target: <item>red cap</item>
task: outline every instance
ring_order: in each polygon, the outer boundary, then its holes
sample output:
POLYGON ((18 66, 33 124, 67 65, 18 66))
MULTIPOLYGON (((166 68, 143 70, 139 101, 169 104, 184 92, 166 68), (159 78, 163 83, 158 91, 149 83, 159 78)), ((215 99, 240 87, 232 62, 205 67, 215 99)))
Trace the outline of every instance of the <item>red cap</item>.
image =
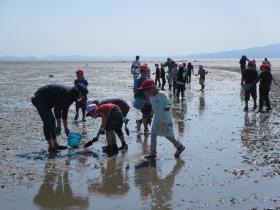
POLYGON ((267 64, 263 64, 260 66, 260 70, 270 70, 270 66, 267 64))
POLYGON ((248 62, 248 66, 251 65, 255 65, 255 63, 253 59, 252 61, 250 61, 248 62))
POLYGON ((76 70, 76 74, 83 76, 84 74, 84 73, 83 69, 80 68, 76 70))
POLYGON ((140 71, 147 71, 148 70, 148 66, 145 62, 144 64, 140 66, 140 71))
POLYGON ((138 89, 141 90, 153 87, 155 86, 155 81, 151 79, 148 79, 144 81, 138 89))

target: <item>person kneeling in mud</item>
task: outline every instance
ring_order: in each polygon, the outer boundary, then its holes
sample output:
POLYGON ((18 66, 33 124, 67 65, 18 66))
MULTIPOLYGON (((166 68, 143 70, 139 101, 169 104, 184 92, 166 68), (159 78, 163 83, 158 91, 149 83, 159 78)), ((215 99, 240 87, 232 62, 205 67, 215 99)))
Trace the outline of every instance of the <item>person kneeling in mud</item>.
POLYGON ((141 125, 143 122, 144 128, 144 133, 148 133, 149 131, 148 126, 151 122, 153 116, 152 107, 150 103, 149 98, 147 98, 141 90, 138 90, 138 89, 141 85, 147 78, 147 73, 148 67, 145 65, 141 65, 140 70, 140 74, 141 76, 135 81, 134 90, 134 97, 135 99, 133 104, 135 108, 141 110, 142 114, 142 118, 138 120, 136 120, 137 131, 140 131, 141 129, 141 125))
POLYGON ((174 134, 172 117, 171 112, 171 104, 166 95, 157 88, 154 81, 149 79, 143 82, 139 88, 139 89, 143 91, 146 97, 150 97, 151 102, 154 113, 154 118, 152 122, 151 141, 150 150, 150 154, 144 157, 151 159, 156 158, 156 154, 157 136, 164 136, 173 144, 176 149, 174 156, 177 159, 185 149, 185 148, 180 142, 176 140, 174 134))
MULTIPOLYGON (((95 104, 98 106, 105 104, 110 103, 117 105, 120 109, 123 117, 122 120, 125 125, 125 130, 127 134, 128 135, 129 135, 129 131, 127 127, 128 122, 129 120, 127 117, 127 115, 130 109, 130 107, 124 100, 117 98, 113 98, 109 99, 103 100, 99 102, 99 100, 94 100, 92 99, 88 100, 87 105, 94 104, 95 104)), ((122 145, 119 149, 120 150, 127 150, 128 148, 128 146, 125 141, 124 137, 123 132, 118 132, 117 134, 120 140, 122 145)), ((108 149, 109 145, 102 147, 103 151, 105 151, 108 149)))
POLYGON ((257 107, 256 101, 257 97, 256 92, 256 82, 258 78, 258 74, 255 68, 255 63, 252 61, 250 61, 249 60, 247 69, 243 72, 242 77, 242 81, 246 82, 245 83, 243 86, 245 93, 245 106, 244 111, 247 112, 248 110, 248 102, 250 98, 250 94, 253 99, 254 103, 253 109, 255 110, 257 107))
POLYGON ((82 85, 78 85, 73 87, 68 87, 60 85, 55 84, 51 84, 42 87, 37 90, 31 100, 33 105, 35 106, 43 122, 43 128, 45 139, 47 140, 49 147, 48 152, 53 153, 59 150, 67 149, 67 147, 65 146, 58 145, 56 135, 60 135, 61 131, 61 119, 62 117, 65 132, 67 136, 70 132, 68 128, 67 121, 68 111, 71 104, 75 101, 80 101, 86 98, 88 91, 86 87, 82 85), (54 111, 55 117, 54 117, 52 110, 54 107, 54 111), (57 122, 57 127, 56 125, 55 118, 57 122))
POLYGON ((92 141, 98 141, 100 135, 105 133, 106 134, 107 144, 108 146, 106 151, 103 151, 106 153, 110 156, 118 153, 118 147, 116 141, 116 137, 115 132, 119 136, 123 136, 122 129, 123 122, 122 119, 123 118, 122 113, 120 109, 117 105, 111 103, 107 103, 102 105, 98 106, 95 104, 91 104, 87 106, 87 112, 86 116, 92 116, 90 117, 95 118, 99 117, 102 118, 102 122, 98 132, 96 136, 92 141))
POLYGON ((267 108, 266 111, 272 110, 271 109, 271 107, 269 98, 269 94, 271 85, 273 78, 271 74, 271 70, 269 65, 267 64, 262 64, 260 67, 261 72, 256 82, 260 81, 259 88, 259 112, 262 112, 263 106, 265 101, 265 103, 267 108))
POLYGON ((202 65, 199 65, 199 67, 198 74, 195 76, 199 76, 199 83, 201 86, 201 91, 204 91, 205 87, 205 75, 208 74, 208 71, 205 70, 202 65))

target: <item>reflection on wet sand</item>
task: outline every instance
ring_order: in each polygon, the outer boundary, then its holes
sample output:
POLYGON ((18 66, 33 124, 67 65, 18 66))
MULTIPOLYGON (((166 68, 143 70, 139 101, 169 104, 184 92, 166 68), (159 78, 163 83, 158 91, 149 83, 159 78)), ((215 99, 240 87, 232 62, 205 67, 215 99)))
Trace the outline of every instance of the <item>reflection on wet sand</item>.
POLYGON ((135 141, 139 144, 141 144, 142 149, 142 153, 144 154, 148 154, 150 150, 149 151, 149 147, 148 140, 150 135, 148 134, 144 134, 143 137, 143 142, 142 139, 142 135, 137 135, 137 140, 135 141))
POLYGON ((172 198, 173 188, 175 177, 181 170, 185 163, 182 159, 178 159, 172 170, 166 177, 162 177, 158 174, 157 167, 157 160, 146 160, 142 161, 135 166, 135 179, 134 179, 136 187, 138 187, 140 191, 140 195, 142 200, 150 200, 150 208, 154 210, 159 209, 159 210, 166 209, 172 209, 172 198))
POLYGON ((64 168, 67 164, 65 162, 63 167, 58 165, 57 160, 55 162, 47 161, 45 165, 45 174, 42 185, 39 189, 38 193, 34 196, 33 202, 37 205, 43 210, 52 209, 87 209, 89 205, 88 197, 76 196, 73 194, 69 180, 68 169, 64 168))
POLYGON ((115 156, 107 159, 106 166, 105 168, 102 164, 99 178, 94 179, 90 181, 88 188, 90 193, 95 193, 102 196, 109 197, 118 197, 123 196, 127 194, 129 190, 128 179, 128 175, 126 170, 124 170, 123 165, 123 160, 118 157, 115 156))
POLYGON ((205 101, 204 92, 200 92, 202 93, 199 95, 199 115, 202 115, 205 110, 205 101))
POLYGON ((185 117, 187 114, 187 106, 186 101, 181 101, 175 105, 175 103, 172 107, 172 116, 174 121, 174 125, 177 125, 178 132, 181 136, 182 135, 185 133, 185 117))

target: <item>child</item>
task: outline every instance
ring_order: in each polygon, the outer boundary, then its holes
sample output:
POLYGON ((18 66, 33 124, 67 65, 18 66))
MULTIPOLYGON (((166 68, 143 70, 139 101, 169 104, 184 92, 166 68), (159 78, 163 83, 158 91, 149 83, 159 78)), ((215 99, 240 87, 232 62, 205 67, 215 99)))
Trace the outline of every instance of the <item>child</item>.
POLYGON ((143 65, 140 66, 140 77, 135 81, 134 90, 134 99, 135 97, 134 106, 135 108, 141 110, 142 114, 142 118, 138 120, 136 120, 137 127, 137 131, 140 131, 141 129, 141 125, 143 122, 144 128, 144 133, 148 133, 149 132, 148 125, 149 124, 151 123, 152 115, 152 108, 150 103, 149 98, 146 97, 142 91, 138 89, 141 85, 147 78, 147 76, 148 66, 143 64, 143 65))
MULTIPOLYGON (((86 107, 87 98, 86 97, 82 99, 84 100, 78 101, 76 103, 76 114, 74 120, 77 121, 79 117, 79 110, 81 107, 82 111, 82 121, 86 121, 85 117, 85 113, 86 107)), ((88 86, 88 82, 87 81, 84 77, 84 73, 83 69, 77 69, 76 73, 77 79, 75 79, 74 84, 76 86, 80 84, 84 85, 86 87, 88 86)))
POLYGON ((154 113, 154 118, 152 124, 150 154, 145 158, 152 159, 156 158, 156 146, 157 142, 156 140, 157 136, 163 136, 167 138, 174 146, 177 149, 174 155, 177 159, 186 148, 179 142, 175 139, 174 135, 172 117, 170 108, 171 104, 163 92, 159 91, 155 85, 154 81, 149 79, 144 81, 138 89, 143 90, 146 97, 150 97, 151 102, 154 113))
POLYGON ((105 152, 110 156, 118 153, 118 147, 116 143, 116 137, 115 133, 117 133, 119 136, 121 132, 122 134, 122 123, 123 125, 122 117, 123 119, 122 113, 120 109, 117 105, 111 103, 107 103, 99 106, 94 105, 96 104, 91 104, 87 106, 87 116, 92 116, 90 117, 95 118, 99 117, 102 118, 102 122, 96 137, 92 140, 98 141, 100 134, 104 133, 105 130, 108 147, 106 151, 103 152, 105 152))
MULTIPOLYGON (((87 105, 94 104, 98 105, 97 106, 105 104, 110 103, 117 105, 120 109, 122 113, 123 118, 122 120, 124 124, 125 122, 125 129, 127 133, 127 135, 129 135, 129 131, 127 127, 128 122, 129 120, 127 117, 127 115, 130 109, 130 107, 127 103, 127 102, 121 99, 117 98, 108 98, 110 99, 102 100, 102 101, 90 99, 88 100, 87 105)), ((120 146, 119 149, 120 150, 128 150, 128 145, 126 144, 122 130, 117 133, 117 134, 122 144, 121 148, 120 146)), ((103 151, 107 150, 108 149, 108 145, 103 147, 102 146, 103 151)))
POLYGON ((159 68, 159 64, 155 64, 156 69, 155 76, 155 81, 156 87, 158 82, 158 87, 161 87, 160 77, 161 75, 160 76, 161 73, 159 68))
POLYGON ((260 81, 259 88, 259 112, 262 112, 263 105, 264 101, 266 103, 267 111, 271 110, 270 102, 269 97, 270 88, 272 81, 273 77, 272 77, 269 64, 262 64, 260 67, 261 73, 258 78, 256 82, 260 81))
POLYGON ((162 83, 161 90, 165 90, 164 87, 166 83, 166 77, 165 72, 164 65, 165 64, 161 63, 160 74, 162 81, 162 83))
POLYGON ((208 72, 207 70, 206 72, 202 65, 199 65, 199 67, 198 74, 195 76, 199 76, 197 75, 201 76, 199 78, 199 83, 201 86, 201 91, 204 91, 205 85, 205 75, 209 73, 208 72))
POLYGON ((186 80, 184 69, 184 66, 181 64, 180 63, 177 77, 177 100, 179 100, 179 97, 181 91, 181 98, 184 99, 185 86, 186 80))

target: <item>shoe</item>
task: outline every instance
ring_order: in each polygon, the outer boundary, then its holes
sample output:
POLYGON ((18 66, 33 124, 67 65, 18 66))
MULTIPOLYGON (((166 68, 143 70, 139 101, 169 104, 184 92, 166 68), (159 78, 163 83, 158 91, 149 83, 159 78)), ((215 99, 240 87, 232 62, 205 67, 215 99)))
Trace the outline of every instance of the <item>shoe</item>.
POLYGON ((254 103, 253 110, 256 110, 257 109, 257 105, 255 104, 254 103))
POLYGON ((108 145, 104 146, 102 148, 103 153, 104 152, 105 152, 111 147, 108 145))
POLYGON ((144 133, 149 133, 149 129, 147 128, 145 128, 144 131, 144 133))
POLYGON ((272 109, 270 107, 267 107, 266 112, 268 112, 272 109))
POLYGON ((245 106, 244 111, 247 112, 248 112, 248 106, 245 106))
POLYGON ((177 149, 177 150, 174 155, 175 158, 179 158, 181 154, 185 149, 185 147, 181 144, 177 149))
POLYGON ((75 121, 77 121, 79 117, 79 114, 76 114, 74 118, 75 121))
POLYGON ((156 159, 156 155, 154 154, 151 154, 144 156, 146 159, 156 159))
POLYGON ((141 120, 136 120, 136 125, 137 131, 140 131, 141 130, 141 126, 142 122, 141 120))
POLYGON ((65 150, 69 148, 67 146, 59 145, 55 147, 57 150, 65 150))
POLYGON ((129 145, 125 144, 118 148, 119 151, 124 151, 128 150, 128 146, 129 145))
POLYGON ((48 150, 49 154, 53 154, 57 153, 57 148, 49 147, 48 150))
POLYGON ((86 118, 84 116, 82 119, 82 122, 86 122, 86 118))
POLYGON ((125 117, 124 116, 122 120, 123 122, 123 123, 127 124, 129 120, 129 119, 125 117))

